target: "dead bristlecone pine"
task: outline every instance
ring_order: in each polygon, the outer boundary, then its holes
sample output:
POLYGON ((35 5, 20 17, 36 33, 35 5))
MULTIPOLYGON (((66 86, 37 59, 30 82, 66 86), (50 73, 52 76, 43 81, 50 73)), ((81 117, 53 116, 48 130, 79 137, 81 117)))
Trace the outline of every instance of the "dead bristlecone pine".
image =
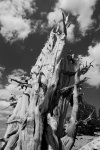
POLYGON ((14 81, 19 83, 20 87, 24 89, 23 95, 18 99, 15 107, 12 114, 7 121, 7 129, 4 136, 0 141, 2 142, 2 150, 71 150, 74 144, 76 136, 77 127, 78 127, 77 123, 78 103, 78 98, 80 94, 80 85, 86 80, 80 81, 80 76, 88 71, 89 66, 84 67, 80 69, 79 59, 75 59, 72 54, 67 52, 68 56, 66 54, 66 59, 61 58, 62 51, 67 40, 67 29, 68 23, 64 24, 66 20, 62 19, 62 23, 63 27, 61 28, 58 22, 57 27, 50 32, 50 35, 35 64, 31 70, 30 76, 24 84, 23 80, 18 81, 14 81), (72 106, 72 111, 71 116, 69 121, 67 123, 66 120, 67 112, 69 104, 72 106), (70 64, 76 66, 76 71, 72 72, 68 70, 70 64), (71 77, 74 77, 75 84, 69 86, 71 77), (66 27, 66 32, 64 31, 66 27))

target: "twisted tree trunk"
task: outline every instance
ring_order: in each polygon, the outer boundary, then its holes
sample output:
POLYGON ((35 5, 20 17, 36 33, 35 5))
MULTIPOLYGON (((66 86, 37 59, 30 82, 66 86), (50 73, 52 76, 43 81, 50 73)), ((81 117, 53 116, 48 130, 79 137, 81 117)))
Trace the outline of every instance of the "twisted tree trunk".
POLYGON ((65 59, 61 59, 61 55, 65 44, 66 34, 64 33, 59 34, 58 29, 59 29, 57 26, 57 31, 55 32, 52 30, 49 38, 41 52, 37 60, 36 64, 32 67, 31 72, 31 76, 27 84, 23 84, 26 88, 23 93, 22 97, 18 98, 17 104, 11 116, 7 121, 8 125, 7 130, 4 137, 1 141, 3 141, 2 149, 7 150, 70 150, 74 144, 76 134, 77 126, 78 100, 78 94, 79 94, 78 90, 79 86, 78 85, 80 81, 80 77, 79 72, 75 73, 72 73, 67 70, 67 62, 65 59), (73 103, 71 117, 69 123, 65 126, 67 111, 69 103, 73 103), (75 86, 68 87, 69 82, 69 78, 75 75, 75 86), (64 87, 68 86, 67 87, 65 92, 61 92, 64 87))

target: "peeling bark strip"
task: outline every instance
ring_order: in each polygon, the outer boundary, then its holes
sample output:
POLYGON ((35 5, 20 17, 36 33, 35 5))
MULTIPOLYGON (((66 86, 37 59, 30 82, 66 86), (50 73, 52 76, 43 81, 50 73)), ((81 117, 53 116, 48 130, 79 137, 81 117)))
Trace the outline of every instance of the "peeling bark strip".
POLYGON ((17 132, 16 134, 11 136, 8 141, 7 146, 6 144, 5 150, 10 150, 15 146, 16 147, 17 146, 17 142, 19 137, 19 133, 17 132))
MULTIPOLYGON (((80 69, 78 64, 78 68, 76 72, 71 72, 68 69, 69 63, 76 65, 76 60, 71 54, 69 54, 71 59, 61 59, 61 55, 65 44, 65 40, 67 35, 67 29, 69 25, 68 20, 68 15, 66 18, 64 12, 63 15, 62 21, 63 29, 60 26, 59 22, 57 26, 56 31, 52 30, 49 38, 41 52, 41 53, 37 59, 36 64, 32 67, 31 72, 31 78, 24 77, 19 81, 14 79, 10 79, 18 83, 20 87, 24 90, 23 95, 16 101, 16 105, 14 110, 12 114, 9 118, 7 122, 8 126, 4 137, 0 141, 4 142, 3 149, 5 150, 71 150, 74 144, 77 130, 77 124, 78 102, 79 90, 80 84, 87 80, 83 78, 83 81, 80 81, 80 76, 86 73, 91 66, 86 66, 80 69), (66 119, 69 102, 72 106, 71 119, 66 124, 66 119), (75 76, 75 84, 70 86, 69 87, 71 76, 75 76), (44 148, 43 144, 45 144, 45 149, 44 148), (59 30, 62 29, 62 31, 59 30)), ((77 63, 79 63, 78 59, 77 63)))

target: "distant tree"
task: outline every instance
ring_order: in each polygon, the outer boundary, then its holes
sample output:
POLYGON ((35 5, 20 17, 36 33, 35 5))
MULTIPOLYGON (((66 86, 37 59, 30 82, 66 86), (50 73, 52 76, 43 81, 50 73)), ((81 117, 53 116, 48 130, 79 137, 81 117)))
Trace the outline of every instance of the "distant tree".
POLYGON ((79 126, 79 131, 78 129, 79 133, 80 133, 88 135, 89 133, 89 135, 93 135, 95 130, 96 130, 97 124, 97 117, 96 108, 92 105, 91 105, 85 101, 83 101, 83 102, 79 104, 79 107, 78 120, 82 119, 81 120, 87 119, 86 118, 90 115, 88 114, 92 114, 91 117, 90 121, 89 119, 88 122, 84 123, 86 124, 81 124, 81 126, 79 126))
POLYGON ((96 130, 99 131, 100 131, 100 108, 98 111, 97 119, 97 123, 96 130))

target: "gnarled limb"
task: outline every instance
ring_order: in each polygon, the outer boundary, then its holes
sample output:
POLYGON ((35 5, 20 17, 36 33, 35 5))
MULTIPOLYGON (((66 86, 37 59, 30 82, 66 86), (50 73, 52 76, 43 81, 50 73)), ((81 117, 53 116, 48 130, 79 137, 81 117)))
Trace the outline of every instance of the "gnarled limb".
MULTIPOLYGON (((75 141, 77 126, 76 122, 77 122, 78 105, 78 88, 77 86, 80 80, 80 76, 79 76, 78 72, 76 72, 75 77, 75 82, 73 92, 73 106, 71 114, 71 117, 69 121, 66 125, 66 129, 65 127, 66 131, 65 129, 66 135, 59 140, 61 140, 62 150, 67 150, 65 149, 70 150, 71 150, 71 149, 73 146, 75 141)), ((79 71, 79 68, 78 69, 79 71)))
POLYGON ((57 136, 59 139, 63 137, 64 135, 64 129, 63 131, 64 127, 64 126, 66 118, 68 108, 71 96, 72 96, 72 92, 68 93, 68 94, 66 98, 62 98, 60 104, 60 108, 61 106, 60 110, 59 123, 57 127, 57 131, 56 132, 57 136))

